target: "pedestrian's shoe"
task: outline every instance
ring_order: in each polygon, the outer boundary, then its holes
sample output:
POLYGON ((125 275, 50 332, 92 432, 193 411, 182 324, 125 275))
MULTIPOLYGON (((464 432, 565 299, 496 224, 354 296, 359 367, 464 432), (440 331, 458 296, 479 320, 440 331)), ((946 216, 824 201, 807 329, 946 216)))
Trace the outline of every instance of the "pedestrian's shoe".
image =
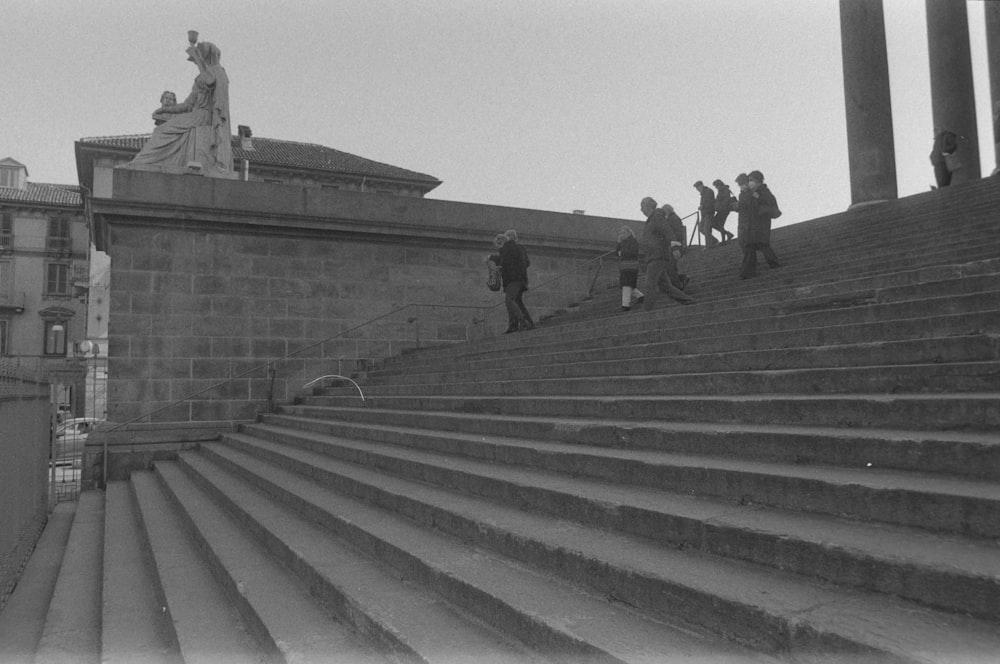
POLYGON ((636 304, 639 305, 643 304, 645 301, 645 297, 643 296, 641 296, 636 299, 636 304))
POLYGON ((629 306, 622 306, 621 309, 622 312, 627 312, 631 310, 631 307, 629 306))
POLYGON ((521 323, 520 329, 525 330, 531 330, 535 328, 534 322, 529 318, 521 323))
POLYGON ((518 328, 515 326, 511 326, 506 329, 504 333, 504 334, 508 334, 513 333, 518 331, 518 328))
POLYGON ((687 275, 680 275, 679 282, 679 286, 681 290, 686 290, 692 279, 687 275))

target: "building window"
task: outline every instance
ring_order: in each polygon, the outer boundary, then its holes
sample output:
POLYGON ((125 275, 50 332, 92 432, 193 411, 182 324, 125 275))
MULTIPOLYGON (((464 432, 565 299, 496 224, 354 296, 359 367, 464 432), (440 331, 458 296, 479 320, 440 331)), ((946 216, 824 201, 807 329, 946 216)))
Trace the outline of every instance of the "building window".
POLYGON ((48 263, 46 266, 46 272, 45 295, 50 296, 70 296, 69 265, 62 263, 48 263))
POLYGON ((13 247, 13 221, 12 214, 8 212, 4 212, 0 218, 0 251, 11 251, 13 247))
POLYGON ((66 321, 45 321, 45 328, 44 351, 44 355, 60 355, 65 356, 67 348, 66 345, 66 321))
POLYGON ((0 356, 5 356, 10 355, 9 342, 11 321, 7 319, 0 319, 0 356))
POLYGON ((48 251, 66 252, 70 251, 70 224, 68 219, 64 217, 57 217, 49 220, 49 226, 46 247, 48 251))
POLYGON ((19 168, 0 167, 0 187, 15 188, 20 188, 19 168))
POLYGON ((9 261, 0 261, 0 303, 6 302, 11 295, 13 290, 12 286, 13 278, 13 264, 9 261))

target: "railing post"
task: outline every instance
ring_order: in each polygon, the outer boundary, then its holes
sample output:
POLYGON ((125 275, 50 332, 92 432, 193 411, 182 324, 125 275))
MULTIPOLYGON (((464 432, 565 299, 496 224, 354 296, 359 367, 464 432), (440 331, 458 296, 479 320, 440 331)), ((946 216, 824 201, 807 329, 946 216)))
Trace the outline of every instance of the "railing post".
POLYGON ((267 367, 268 392, 267 405, 267 412, 272 414, 275 410, 274 405, 274 384, 276 375, 276 371, 273 362, 268 362, 267 367))

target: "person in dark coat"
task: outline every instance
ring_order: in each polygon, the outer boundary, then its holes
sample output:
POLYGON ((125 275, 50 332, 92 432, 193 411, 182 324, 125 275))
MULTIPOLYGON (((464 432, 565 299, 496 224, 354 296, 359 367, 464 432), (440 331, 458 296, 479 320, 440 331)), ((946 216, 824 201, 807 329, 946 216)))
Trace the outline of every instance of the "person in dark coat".
MULTIPOLYGON (((764 177, 760 171, 755 170, 746 176, 746 189, 742 191, 739 200, 739 226, 740 242, 743 249, 743 259, 740 272, 741 280, 756 276, 756 253, 761 250, 771 269, 782 266, 770 244, 770 234, 772 219, 780 216, 781 212, 774 196, 764 182, 764 177)), ((741 181, 742 173, 737 182, 741 181)))
POLYGON ((732 204, 735 198, 730 189, 721 179, 716 179, 713 184, 717 191, 715 202, 715 214, 712 223, 712 228, 720 232, 720 237, 723 244, 733 239, 734 235, 732 233, 725 230, 725 226, 726 220, 732 210, 732 204))
POLYGON ((938 188, 949 186, 952 179, 952 170, 948 163, 948 158, 952 156, 958 148, 958 140, 956 134, 938 127, 935 132, 934 143, 929 157, 934 170, 936 183, 938 188))
POLYGON ((711 189, 703 184, 702 180, 699 180, 693 184, 700 194, 699 212, 700 216, 699 229, 705 238, 706 248, 714 247, 718 242, 712 233, 713 221, 715 213, 715 197, 711 189))
POLYGON ((534 329, 535 325, 523 302, 523 293, 528 290, 528 280, 527 269, 531 265, 526 249, 518 243, 518 237, 515 230, 507 230, 504 234, 507 240, 499 250, 499 255, 502 281, 505 297, 505 303, 508 314, 508 328, 504 333, 511 333, 520 330, 534 329))
POLYGON ((687 249, 687 240, 686 229, 681 218, 677 215, 673 206, 669 204, 663 204, 660 209, 666 214, 668 226, 671 230, 672 236, 670 244, 673 261, 669 263, 665 272, 665 278, 669 278, 672 283, 680 289, 686 291, 690 280, 688 275, 679 273, 679 261, 687 249))
POLYGON ((672 242, 681 243, 682 238, 675 238, 664 211, 657 208, 657 203, 652 197, 642 199, 640 207, 647 220, 644 230, 641 246, 641 251, 646 267, 645 296, 644 310, 648 311, 654 308, 658 293, 661 289, 674 299, 684 304, 694 304, 695 300, 677 286, 668 278, 660 279, 672 267, 676 271, 676 263, 673 253, 672 242))

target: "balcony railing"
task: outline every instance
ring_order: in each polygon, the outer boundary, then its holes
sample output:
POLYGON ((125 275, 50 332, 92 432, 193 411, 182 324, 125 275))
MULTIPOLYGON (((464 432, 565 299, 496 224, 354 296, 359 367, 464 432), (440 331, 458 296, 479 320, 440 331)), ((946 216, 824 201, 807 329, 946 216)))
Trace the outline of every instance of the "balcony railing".
POLYGON ((11 251, 13 248, 13 235, 10 233, 0 233, 0 252, 5 251, 11 251))
POLYGON ((71 242, 69 237, 49 236, 46 239, 46 250, 50 252, 71 252, 71 242))

